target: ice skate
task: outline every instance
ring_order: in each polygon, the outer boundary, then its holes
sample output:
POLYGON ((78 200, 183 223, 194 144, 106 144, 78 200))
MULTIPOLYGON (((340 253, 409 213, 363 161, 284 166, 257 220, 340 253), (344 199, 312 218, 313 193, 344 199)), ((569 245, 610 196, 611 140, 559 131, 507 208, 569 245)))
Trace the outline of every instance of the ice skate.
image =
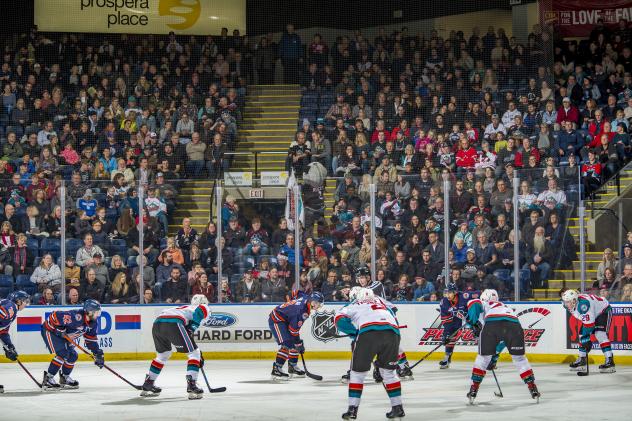
POLYGON ((528 385, 528 388, 530 392, 532 398, 536 400, 539 404, 539 399, 541 395, 536 386, 535 383, 532 383, 528 385))
POLYGON ((413 374, 408 363, 405 363, 404 367, 398 367, 397 369, 397 373, 399 377, 403 380, 414 380, 413 374))
POLYGON ((472 384, 470 390, 466 396, 468 397, 469 401, 469 402, 472 406, 474 403, 474 401, 477 396, 478 389, 478 385, 476 385, 472 384))
POLYGON ((397 405, 392 407, 391 411, 386 414, 386 418, 389 419, 400 419, 406 416, 402 405, 397 405))
POLYGON ((446 354, 443 359, 439 362, 440 369, 448 369, 450 366, 451 358, 451 354, 446 354))
POLYGON ((289 375, 281 370, 281 366, 280 368, 276 363, 273 363, 273 369, 271 375, 273 380, 277 381, 278 380, 287 380, 289 379, 289 375))
POLYGON ((571 371, 576 371, 574 372, 581 371, 586 371, 587 362, 587 358, 585 357, 578 357, 577 360, 569 364, 570 370, 571 371))
POLYGON ((60 373, 60 380, 59 384, 62 389, 78 389, 79 387, 79 382, 73 379, 68 375, 63 375, 65 374, 60 373))
POLYGON ((42 389, 45 391, 53 391, 58 390, 60 389, 60 385, 55 381, 54 376, 45 371, 42 383, 42 389))
POLYGON ((145 397, 158 396, 161 392, 161 388, 155 386, 154 384, 155 380, 150 379, 149 376, 146 376, 144 384, 142 386, 142 391, 140 396, 145 397))
POLYGON ((600 373, 614 373, 616 372, 615 365, 613 357, 607 357, 605 363, 599 366, 599 369, 600 373))
POLYGON ((379 370, 379 368, 376 363, 375 361, 373 364, 374 365, 373 376, 375 382, 378 383, 382 383, 383 379, 379 370))
POLYGON ((305 377, 305 371, 302 370, 296 365, 289 364, 288 369, 288 373, 290 378, 295 377, 305 377))
POLYGON ((349 419, 357 419, 358 406, 349 406, 347 412, 343 414, 342 415, 342 419, 348 420, 349 419))
POLYGON ((4 393, 4 386, 2 385, 0 385, 0 394, 3 393, 4 393))
POLYGON ((189 375, 186 376, 187 383, 187 387, 188 399, 191 400, 201 399, 203 395, 203 390, 197 386, 196 381, 189 375))

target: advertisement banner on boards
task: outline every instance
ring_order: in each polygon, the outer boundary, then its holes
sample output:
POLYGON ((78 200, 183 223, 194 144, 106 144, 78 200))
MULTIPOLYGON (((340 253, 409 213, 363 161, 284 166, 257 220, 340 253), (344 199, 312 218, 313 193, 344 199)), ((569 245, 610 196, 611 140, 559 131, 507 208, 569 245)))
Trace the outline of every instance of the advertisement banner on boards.
POLYGON ((629 22, 632 17, 632 1, 628 0, 594 0, 590 1, 580 0, 556 0, 551 2, 545 2, 540 5, 541 22, 555 26, 557 32, 564 37, 588 37, 595 26, 600 19, 604 20, 604 24, 612 29, 617 26, 619 21, 624 20, 629 22))
POLYGON ((34 21, 40 31, 51 32, 125 33, 132 34, 166 34, 172 31, 178 34, 201 35, 219 35, 222 27, 239 30, 243 34, 246 29, 246 0, 240 0, 38 0, 34 1, 34 21))
MULTIPOLYGON (((632 351, 632 305, 623 305, 611 304, 612 308, 612 316, 608 336, 611 342, 611 346, 613 350, 632 351)), ((581 322, 567 313, 566 317, 567 322, 566 349, 577 349, 579 345, 581 322)), ((593 349, 599 349, 599 344, 596 338, 592 334, 593 349)))

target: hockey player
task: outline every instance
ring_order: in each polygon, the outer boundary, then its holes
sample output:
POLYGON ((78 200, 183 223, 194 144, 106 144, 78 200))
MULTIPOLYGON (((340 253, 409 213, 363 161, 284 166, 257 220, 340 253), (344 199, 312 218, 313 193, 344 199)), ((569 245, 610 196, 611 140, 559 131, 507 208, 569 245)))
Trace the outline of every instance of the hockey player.
MULTIPOLYGON (((348 305, 356 300, 358 292, 364 288, 358 286, 354 286, 349 293, 349 303, 345 304, 348 305)), ((341 380, 342 383, 347 384, 349 381, 351 369, 348 369, 346 374, 342 375, 341 380)), ((352 335, 348 335, 351 339, 351 349, 352 354, 355 346, 356 336, 352 335)))
POLYGON ((500 302, 496 290, 488 289, 482 292, 480 299, 473 299, 468 302, 468 308, 467 319, 474 333, 479 339, 479 352, 476 358, 472 372, 472 384, 467 396, 472 404, 477 395, 480 384, 483 379, 500 342, 504 342, 522 379, 527 385, 533 399, 539 399, 540 395, 536 386, 534 375, 529 362, 525 356, 525 350, 524 333, 519 321, 515 315, 514 310, 500 302))
POLYGON ((456 283, 449 283, 444 291, 444 296, 440 303, 440 313, 441 323, 443 327, 443 344, 445 347, 445 356, 439 363, 440 369, 447 369, 450 365, 453 351, 457 340, 455 334, 462 326, 467 317, 467 307, 468 297, 464 294, 459 292, 456 283))
POLYGON ((608 301, 604 298, 593 295, 585 294, 580 294, 575 290, 569 289, 562 294, 562 299, 564 307, 572 316, 581 322, 579 356, 577 360, 570 364, 571 371, 586 371, 587 367, 587 354, 592 348, 592 344, 591 335, 594 334, 605 357, 605 363, 599 366, 600 373, 614 373, 616 370, 610 342, 608 335, 609 331, 612 311, 608 301))
POLYGON ((387 308, 379 298, 373 296, 372 290, 364 289, 359 292, 355 301, 337 311, 335 318, 336 327, 340 331, 357 337, 352 359, 352 366, 348 388, 349 404, 347 412, 342 415, 342 419, 356 419, 364 384, 364 380, 370 369, 372 361, 376 356, 384 386, 389 397, 392 408, 385 416, 389 419, 405 417, 402 403, 401 392, 401 384, 396 371, 397 366, 395 362, 398 353, 400 338, 398 323, 392 311, 387 308))
POLYGON ((157 396, 162 390, 154 384, 162 369, 173 353, 172 346, 180 353, 186 353, 188 358, 186 373, 188 399, 201 399, 204 391, 196 385, 199 369, 205 364, 200 351, 192 337, 193 333, 198 329, 203 320, 211 314, 211 310, 207 297, 201 294, 197 294, 192 297, 190 305, 171 308, 162 311, 154 322, 152 329, 152 334, 157 355, 151 363, 142 388, 141 396, 157 396))
POLYGON ((101 306, 99 302, 93 299, 89 299, 84 302, 82 309, 53 311, 42 325, 41 334, 46 347, 50 353, 55 355, 51 361, 48 370, 44 372, 42 384, 43 390, 55 390, 60 388, 75 389, 79 388, 79 382, 71 378, 70 376, 78 357, 73 341, 83 336, 85 345, 93 354, 95 363, 99 368, 103 368, 104 362, 104 354, 99 346, 97 336, 98 325, 97 320, 101 313, 101 306), (55 382, 54 377, 60 371, 60 383, 55 382))
MULTIPOLYGON (((27 307, 30 303, 30 296, 25 292, 20 290, 12 292, 8 295, 7 299, 0 300, 0 341, 2 342, 6 358, 12 361, 16 361, 18 357, 18 354, 12 342, 9 332, 10 326, 16 318, 18 311, 20 311, 27 307)), ((0 384, 0 393, 4 393, 4 387, 0 384)))
POLYGON ((317 311, 324 303, 324 296, 319 292, 314 292, 308 296, 303 296, 280 305, 274 308, 269 316, 269 327, 279 347, 272 371, 271 375, 273 380, 280 380, 287 379, 289 375, 298 376, 304 376, 306 373, 297 366, 299 354, 303 354, 305 350, 304 345, 299 335, 300 329, 304 322, 309 316, 311 310, 317 311), (283 372, 282 369, 287 359, 288 361, 288 373, 283 372))
POLYGON ((371 282, 371 271, 366 267, 364 266, 359 268, 356 272, 356 280, 360 287, 365 288, 371 289, 376 297, 381 298, 385 300, 386 296, 383 284, 379 281, 375 281, 371 282))

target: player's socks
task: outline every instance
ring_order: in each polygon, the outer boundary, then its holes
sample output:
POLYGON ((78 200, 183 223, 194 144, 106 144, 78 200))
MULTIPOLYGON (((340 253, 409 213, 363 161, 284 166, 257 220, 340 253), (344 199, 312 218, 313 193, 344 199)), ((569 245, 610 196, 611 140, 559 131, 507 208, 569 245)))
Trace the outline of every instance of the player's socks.
POLYGON ((296 364, 289 363, 288 366, 288 374, 292 377, 294 376, 299 377, 304 377, 305 375, 305 371, 301 370, 296 364))
POLYGON ((299 353, 295 350, 294 349, 290 349, 288 353, 288 363, 291 365, 296 365, 298 362, 299 353))
POLYGON ((392 407, 391 411, 386 414, 386 418, 388 419, 392 419, 401 418, 405 417, 405 413, 403 409, 403 406, 401 404, 392 407))
POLYGON ((394 407, 402 404, 401 391, 401 383, 398 381, 390 383, 385 383, 384 386, 390 401, 392 407, 394 407))
POLYGON ((44 374, 42 384, 42 389, 46 391, 49 390, 59 390, 60 386, 54 379, 54 375, 48 372, 44 372, 44 374))
POLYGON ((612 351, 611 344, 609 341, 607 341, 605 342, 600 343, 600 347, 602 351, 606 358, 607 359, 614 356, 612 351))
POLYGON ((151 362, 149 371, 147 375, 152 381, 155 381, 161 372, 164 366, 165 365, 155 359, 151 362))
POLYGON ((60 383, 61 388, 68 389, 78 389, 79 387, 79 382, 71 378, 69 374, 67 375, 63 373, 60 373, 60 380, 59 385, 60 383))
POLYGON ((349 406, 347 412, 343 414, 342 415, 342 419, 348 420, 349 419, 357 419, 358 406, 349 406))
POLYGON ((187 378, 190 377, 195 381, 197 378, 199 372, 200 366, 200 361, 195 359, 189 359, 187 362, 187 368, 186 372, 187 378))
POLYGON ((520 376, 524 383, 528 385, 533 384, 535 380, 533 371, 529 369, 520 373, 520 376))
POLYGON ((187 388, 188 398, 191 400, 197 399, 201 399, 203 394, 203 390, 197 386, 196 381, 191 375, 187 375, 186 377, 187 383, 187 388))
POLYGON ((49 365, 49 367, 47 371, 49 373, 53 376, 55 376, 62 367, 64 362, 65 361, 61 358, 57 356, 55 356, 51 361, 49 365))
POLYGON ((289 350, 285 347, 281 347, 278 351, 276 356, 276 360, 275 361, 278 366, 282 367, 289 358, 289 350))

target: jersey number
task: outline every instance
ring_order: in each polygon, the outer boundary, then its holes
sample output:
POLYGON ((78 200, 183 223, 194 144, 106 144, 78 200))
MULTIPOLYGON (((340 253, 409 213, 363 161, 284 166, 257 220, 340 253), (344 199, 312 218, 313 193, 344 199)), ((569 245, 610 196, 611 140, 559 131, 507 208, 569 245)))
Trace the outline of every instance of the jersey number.
POLYGON ((372 304, 371 306, 371 309, 376 311, 379 310, 385 310, 387 309, 386 306, 380 303, 376 304, 372 304))

